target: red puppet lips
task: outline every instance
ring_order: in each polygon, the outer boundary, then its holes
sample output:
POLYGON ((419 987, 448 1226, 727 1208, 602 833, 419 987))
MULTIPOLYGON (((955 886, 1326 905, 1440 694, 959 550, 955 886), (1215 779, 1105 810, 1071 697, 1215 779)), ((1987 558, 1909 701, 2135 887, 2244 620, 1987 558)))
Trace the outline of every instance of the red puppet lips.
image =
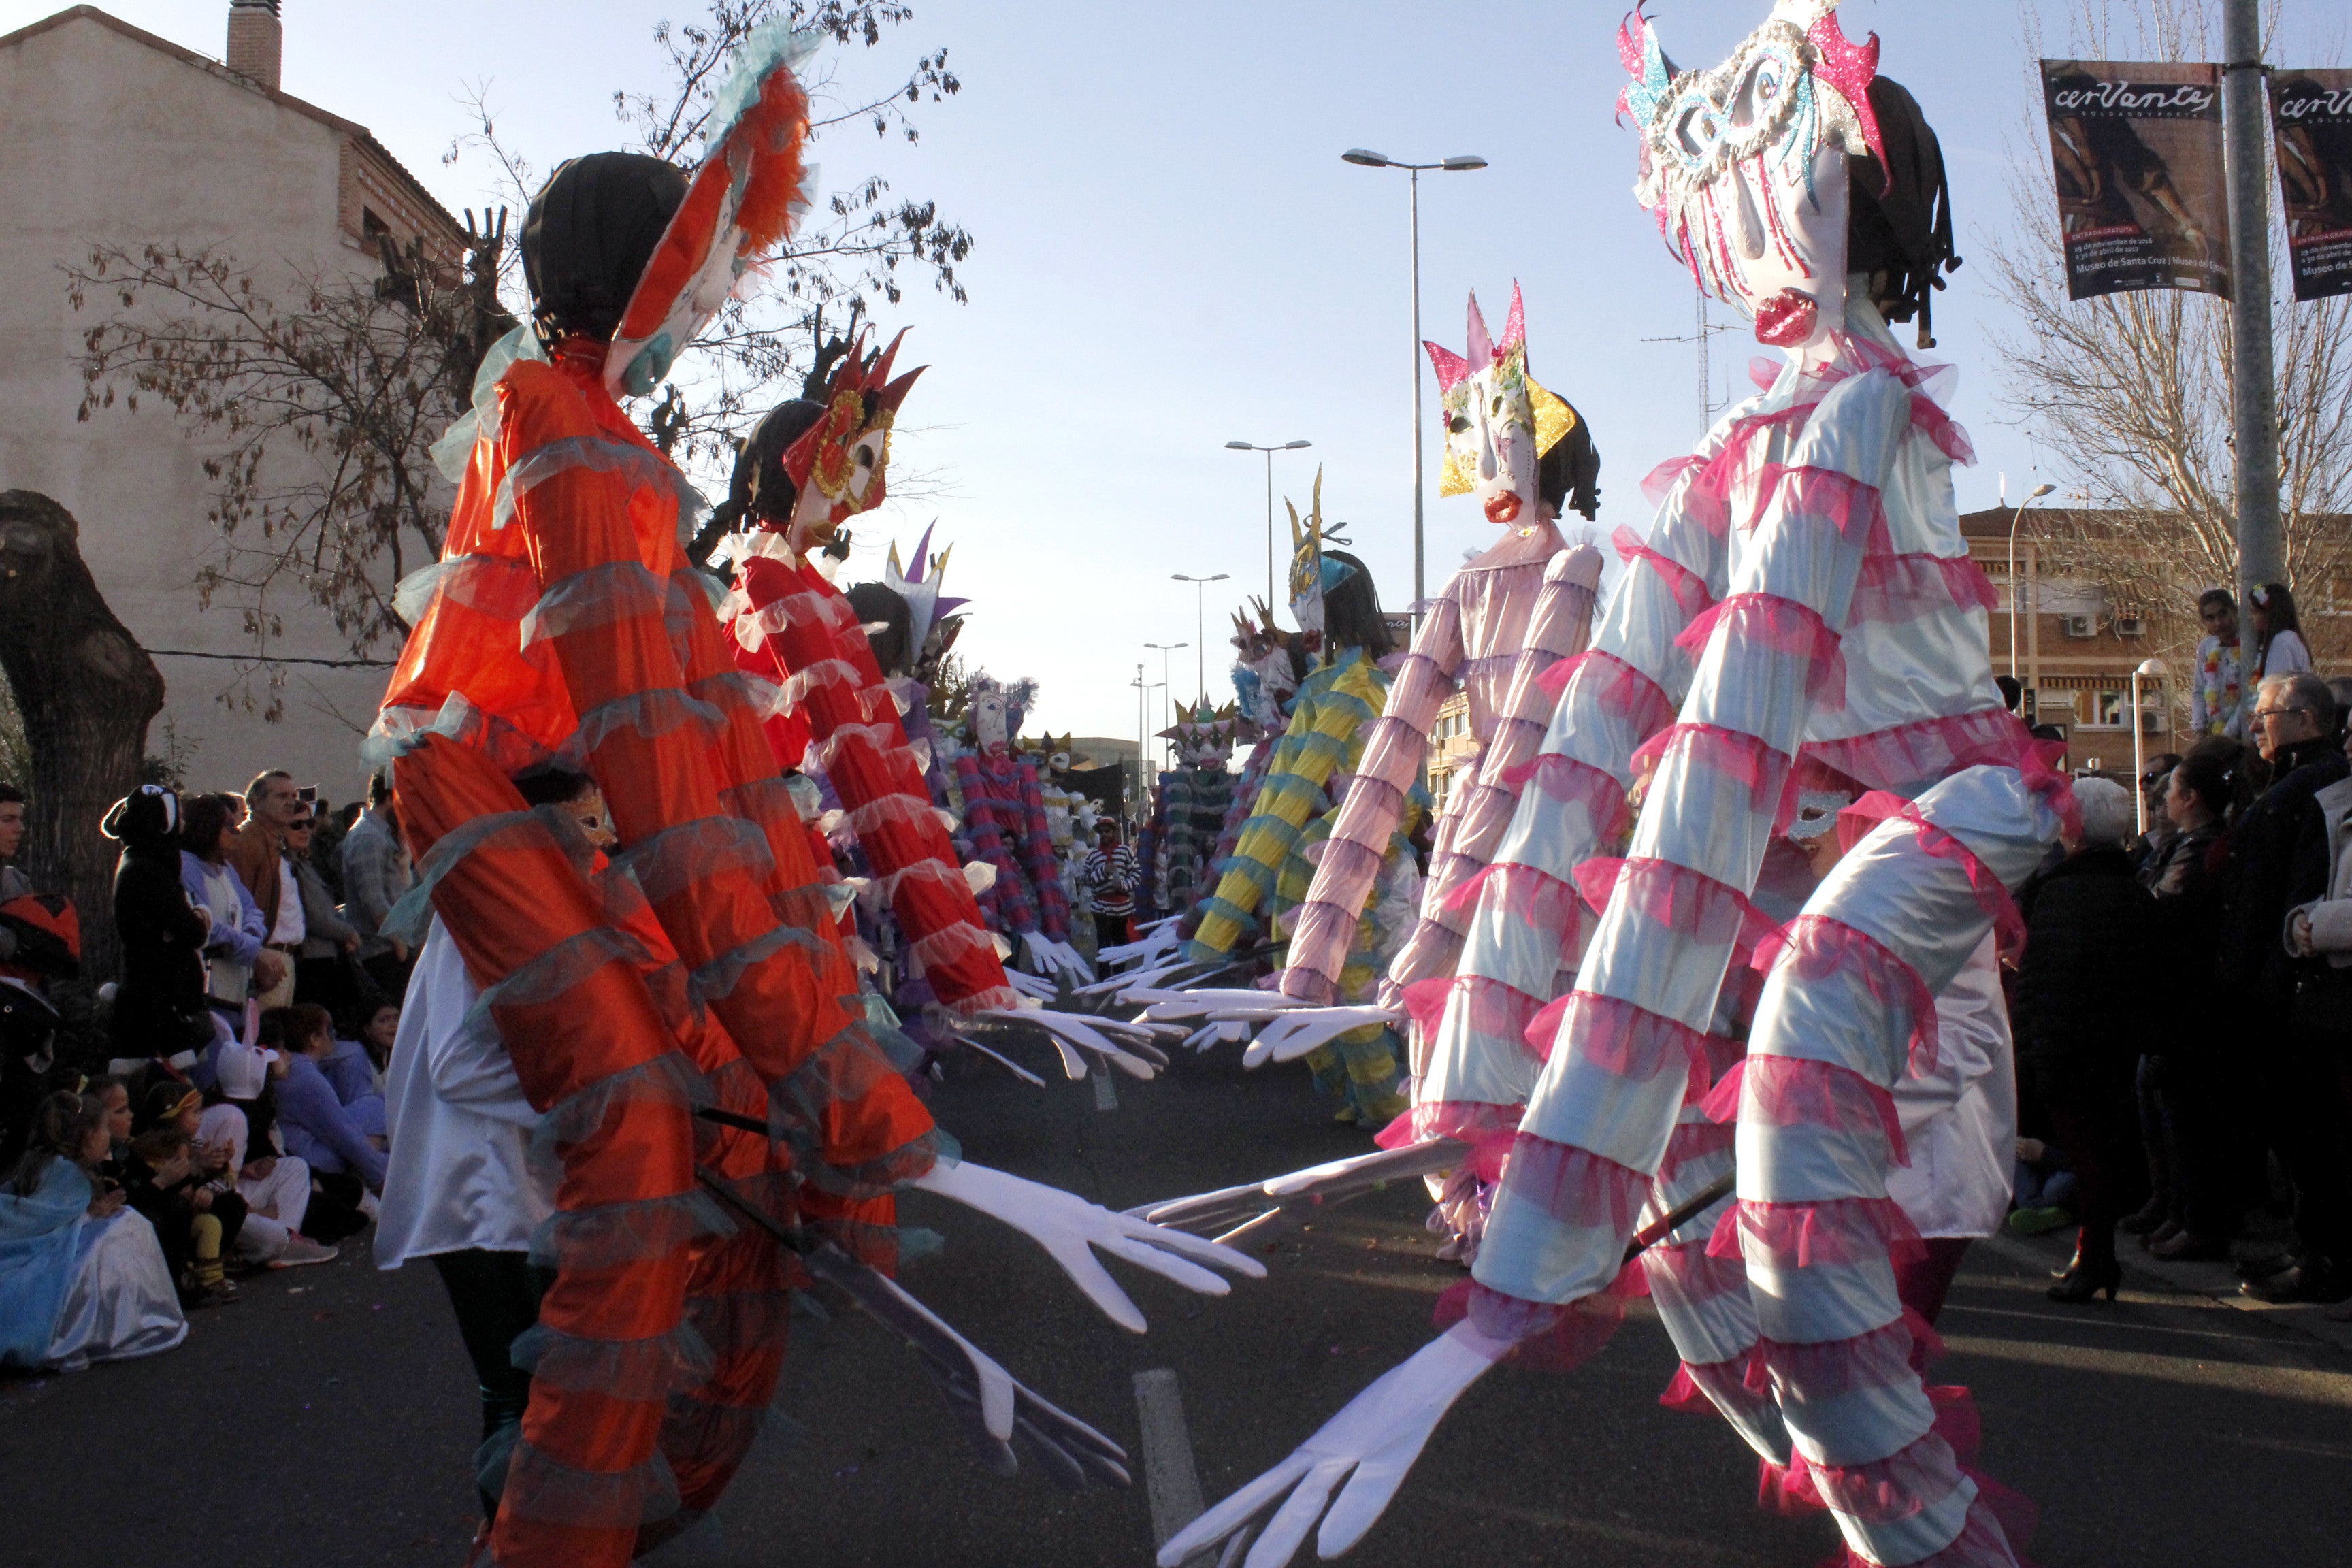
POLYGON ((1754 334, 1759 342, 1775 347, 1794 347, 1812 337, 1820 311, 1814 298, 1796 289, 1785 289, 1761 303, 1756 313, 1754 334))
POLYGON ((1522 500, 1516 491, 1507 490, 1489 497, 1484 506, 1485 514, 1489 521, 1497 524, 1507 524, 1516 519, 1522 508, 1522 500))

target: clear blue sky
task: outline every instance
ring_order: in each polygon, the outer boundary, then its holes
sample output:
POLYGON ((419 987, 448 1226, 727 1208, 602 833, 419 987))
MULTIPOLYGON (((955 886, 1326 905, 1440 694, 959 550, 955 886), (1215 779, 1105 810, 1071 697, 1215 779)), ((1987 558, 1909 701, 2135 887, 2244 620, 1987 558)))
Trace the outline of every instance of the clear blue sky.
MULTIPOLYGON (((1142 643, 1195 641, 1194 591, 1170 574, 1230 573, 1208 593, 1209 685, 1223 696, 1227 616, 1265 581, 1263 458, 1221 449, 1227 438, 1316 443, 1276 460, 1276 513, 1325 467, 1325 516, 1344 521, 1392 608, 1411 596, 1410 336, 1405 176, 1342 164, 1337 154, 1360 144, 1405 160, 1481 153, 1490 169, 1423 180, 1423 335, 1460 349, 1465 296, 1475 287, 1498 331, 1514 277, 1526 289, 1533 370, 1588 416, 1603 455, 1601 530, 1648 521, 1637 480, 1704 429, 1691 344, 1644 341, 1691 333, 1693 291, 1632 196, 1633 134, 1614 125, 1616 0, 1495 1, 1475 7, 1353 0, 1118 5, 1066 0, 918 0, 916 18, 879 47, 839 61, 845 89, 885 83, 920 51, 946 45, 962 94, 920 111, 919 148, 841 132, 816 152, 835 182, 878 170, 975 233, 965 307, 918 288, 884 326, 912 325, 907 355, 931 367, 904 410, 898 460, 940 476, 950 493, 866 519, 848 576, 878 575, 882 542, 911 540, 934 515, 955 552, 949 590, 975 598, 961 648, 997 675, 1041 681, 1035 729, 1131 736, 1142 643)), ((464 84, 488 79, 501 132, 541 166, 619 142, 609 95, 660 83, 651 26, 683 5, 603 0, 285 0, 285 89, 365 124, 453 209, 481 203, 491 176, 477 160, 444 166, 464 84)), ((1883 35, 1882 70, 1913 89, 1943 140, 1965 255, 2009 221, 2010 151, 2040 126, 2020 11, 1980 0, 1849 0, 1846 31, 1883 35)), ((2037 453, 2004 411, 1988 331, 2001 325, 1978 268, 1963 268, 1937 301, 1938 358, 1962 367, 1956 409, 1982 456, 1958 480, 1962 510, 1991 505, 2003 469, 2014 497, 2032 487, 2037 453)), ((1766 0, 1657 0, 1651 8, 1667 48, 1684 66, 1711 65, 1767 13, 1766 0)), ((113 14, 205 54, 222 52, 226 0, 111 0, 113 14)), ((1493 532, 1464 500, 1438 500, 1431 440, 1427 522, 1431 585, 1493 532)), ((2345 25, 2333 5, 2290 0, 2281 58, 2301 65, 2339 61, 2345 25)), ((1743 390, 1755 343, 1739 331, 1715 338, 1716 397, 1743 390)), ((0 0, 0 31, 47 15, 53 5, 0 0)), ((1176 695, 1192 695, 1192 649, 1177 656, 1176 695)), ((2063 5, 2039 0, 2061 35, 2063 5)))

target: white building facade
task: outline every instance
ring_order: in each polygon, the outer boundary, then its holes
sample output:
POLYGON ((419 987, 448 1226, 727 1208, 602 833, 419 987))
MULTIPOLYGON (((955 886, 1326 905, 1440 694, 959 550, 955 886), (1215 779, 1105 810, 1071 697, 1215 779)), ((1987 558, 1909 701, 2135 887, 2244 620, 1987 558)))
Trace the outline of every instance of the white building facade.
POLYGON ((83 335, 120 302, 96 297, 74 310, 62 267, 88 264, 94 246, 171 246, 213 252, 266 280, 324 275, 379 276, 378 235, 403 245, 415 238, 453 261, 463 245, 459 226, 365 129, 279 91, 278 0, 240 0, 227 7, 227 64, 210 59, 80 5, 0 38, 0 488, 47 493, 79 519, 82 553, 114 612, 153 655, 168 686, 167 707, 148 738, 151 755, 176 752, 193 788, 237 788, 263 766, 283 767, 338 802, 357 798, 366 776, 356 747, 379 701, 388 669, 299 662, 352 657, 325 614, 290 591, 271 596, 285 628, 270 651, 285 659, 281 720, 267 721, 259 701, 227 700, 257 644, 226 594, 200 608, 196 574, 219 554, 205 437, 150 399, 132 414, 121 400, 81 421, 83 335))

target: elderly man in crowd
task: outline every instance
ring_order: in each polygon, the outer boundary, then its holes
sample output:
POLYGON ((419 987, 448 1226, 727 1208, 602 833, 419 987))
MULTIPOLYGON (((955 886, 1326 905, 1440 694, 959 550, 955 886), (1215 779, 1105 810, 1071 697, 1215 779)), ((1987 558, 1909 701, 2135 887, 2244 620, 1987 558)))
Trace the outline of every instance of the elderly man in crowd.
POLYGON ((2296 849, 2321 814, 2314 797, 2352 773, 2352 766, 2336 742, 2336 700, 2325 681, 2308 672, 2263 679, 2250 721, 2274 782, 2232 825, 2223 880, 2224 911, 2217 973, 2222 988, 2246 1008, 2248 1059, 2255 1065, 2273 1149, 2294 1190, 2294 1247, 2242 1287, 2247 1295, 2269 1301, 2341 1301, 2352 1297, 2352 1140, 2325 1037, 2294 1019, 2295 963, 2281 939, 2299 883, 2296 849))

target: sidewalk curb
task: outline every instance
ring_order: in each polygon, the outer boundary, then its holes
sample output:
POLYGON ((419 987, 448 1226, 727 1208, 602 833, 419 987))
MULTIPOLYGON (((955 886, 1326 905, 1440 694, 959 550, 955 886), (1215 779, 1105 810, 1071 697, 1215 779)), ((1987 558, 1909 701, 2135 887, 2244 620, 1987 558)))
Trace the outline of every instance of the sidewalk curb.
MULTIPOLYGON (((2347 1307, 2309 1304, 2280 1305, 2258 1300, 2240 1293, 2238 1277, 2231 1261, 2172 1262, 2153 1258, 2126 1238, 2119 1237, 2118 1254, 2128 1286, 2162 1288, 2181 1293, 2208 1296, 2231 1308, 2261 1317, 2268 1324, 2293 1331, 2342 1352, 2352 1352, 2352 1321, 2340 1321, 2329 1315, 2346 1311, 2347 1307)), ((1981 1244, 2013 1262, 2044 1270, 2063 1262, 2070 1244, 2049 1245, 2047 1238, 2026 1238, 2004 1232, 1981 1239, 1981 1244)), ((2060 1231, 2054 1235, 2071 1237, 2072 1231, 2060 1231)))

